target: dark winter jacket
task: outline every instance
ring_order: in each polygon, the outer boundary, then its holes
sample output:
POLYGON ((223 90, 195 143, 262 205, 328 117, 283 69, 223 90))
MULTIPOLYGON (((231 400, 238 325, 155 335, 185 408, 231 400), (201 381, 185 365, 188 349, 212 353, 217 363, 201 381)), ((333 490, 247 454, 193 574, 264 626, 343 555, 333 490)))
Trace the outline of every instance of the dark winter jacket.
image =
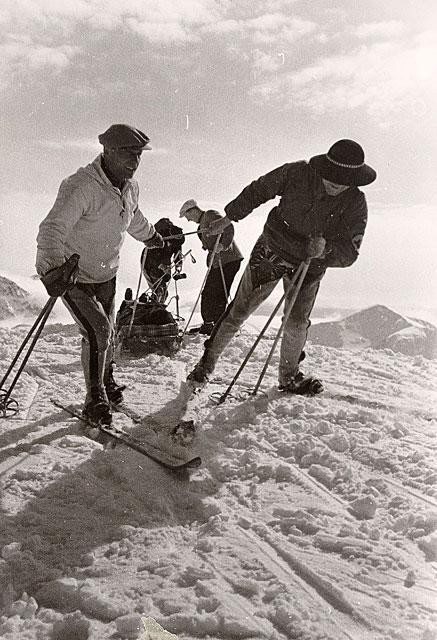
POLYGON ((281 258, 294 265, 307 258, 306 250, 309 236, 322 235, 326 240, 326 249, 322 258, 312 260, 310 270, 321 273, 328 267, 348 267, 356 260, 367 222, 367 207, 364 194, 357 187, 351 187, 335 197, 327 195, 321 178, 306 161, 299 161, 281 166, 252 182, 232 201, 225 208, 226 216, 235 222, 242 219, 263 203, 279 195, 280 201, 270 212, 264 227, 263 235, 270 249, 281 258))
MULTIPOLYGON (((145 271, 152 275, 160 265, 170 267, 172 261, 178 258, 180 254, 182 246, 185 240, 183 233, 183 229, 173 224, 169 218, 161 218, 154 225, 155 229, 163 238, 174 235, 181 234, 181 238, 173 238, 165 242, 164 247, 158 248, 148 249, 145 264, 145 271)), ((144 249, 140 260, 143 260, 144 249)))
MULTIPOLYGON (((221 243, 224 248, 220 253, 215 256, 213 264, 213 268, 219 267, 219 257, 223 265, 224 264, 236 261, 240 261, 244 258, 233 239, 234 233, 233 225, 229 225, 222 234, 221 243)), ((208 210, 203 212, 199 222, 198 233, 203 249, 208 250, 208 254, 207 263, 210 264, 210 258, 218 236, 210 236, 204 233, 212 222, 222 217, 216 210, 208 210)))

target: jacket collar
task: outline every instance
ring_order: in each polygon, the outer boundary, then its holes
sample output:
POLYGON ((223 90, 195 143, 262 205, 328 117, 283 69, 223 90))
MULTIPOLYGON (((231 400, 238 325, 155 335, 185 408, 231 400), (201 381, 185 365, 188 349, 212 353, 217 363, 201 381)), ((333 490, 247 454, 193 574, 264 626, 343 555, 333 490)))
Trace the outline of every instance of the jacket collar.
MULTIPOLYGON (((120 192, 118 188, 114 186, 105 173, 102 166, 102 154, 99 154, 92 162, 82 169, 91 176, 98 182, 107 188, 120 192)), ((133 182, 131 179, 127 179, 121 192, 122 194, 133 182)))

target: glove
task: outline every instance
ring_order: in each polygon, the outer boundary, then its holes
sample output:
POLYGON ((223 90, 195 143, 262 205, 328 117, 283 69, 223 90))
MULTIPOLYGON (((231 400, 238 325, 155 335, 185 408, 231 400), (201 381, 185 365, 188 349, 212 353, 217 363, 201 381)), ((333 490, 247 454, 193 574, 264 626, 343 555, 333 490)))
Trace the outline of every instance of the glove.
POLYGON ((56 297, 64 295, 66 291, 74 287, 77 279, 79 255, 74 253, 63 265, 53 268, 41 277, 41 280, 45 287, 48 293, 52 297, 56 297))
POLYGON ((228 226, 232 224, 232 221, 226 216, 221 218, 213 221, 209 225, 206 231, 202 231, 202 233, 206 233, 206 235, 211 236, 215 236, 221 234, 228 226))
POLYGON ((157 232, 155 232, 155 233, 152 237, 145 241, 144 242, 145 246, 149 249, 159 248, 163 248, 165 244, 165 242, 161 235, 157 232))
POLYGON ((326 244, 326 240, 321 236, 317 236, 315 237, 310 237, 308 238, 306 250, 307 258, 319 258, 323 255, 325 248, 326 244))

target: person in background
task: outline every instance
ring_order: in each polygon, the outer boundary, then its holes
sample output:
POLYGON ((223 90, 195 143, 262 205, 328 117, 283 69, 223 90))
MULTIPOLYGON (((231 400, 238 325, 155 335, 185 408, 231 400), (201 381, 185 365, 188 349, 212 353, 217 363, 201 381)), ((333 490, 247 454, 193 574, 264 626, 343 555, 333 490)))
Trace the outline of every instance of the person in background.
MULTIPOLYGON (((228 302, 229 293, 235 277, 241 265, 243 257, 234 240, 234 229, 228 223, 216 251, 209 274, 203 288, 201 299, 201 314, 203 323, 199 329, 200 333, 210 335, 214 326, 224 311, 228 302)), ((208 251, 207 262, 208 268, 211 264, 211 260, 216 240, 216 237, 207 235, 212 222, 223 220, 222 216, 215 210, 202 210, 194 199, 190 199, 183 204, 180 210, 180 216, 198 224, 198 234, 204 250, 208 251)))
POLYGON ((152 224, 145 217, 138 206, 139 188, 133 177, 139 165, 143 151, 150 149, 148 137, 140 130, 125 124, 114 124, 98 137, 104 151, 90 163, 62 181, 55 203, 40 225, 37 240, 36 271, 41 276, 61 265, 74 253, 80 256, 76 284, 63 295, 62 299, 78 325, 82 338, 82 351, 81 356, 86 388, 84 415, 92 421, 110 424, 112 419, 110 402, 117 403, 122 401, 124 387, 114 382, 113 371, 114 302, 120 251, 127 233, 150 248, 163 246, 163 240, 152 224))
POLYGON ((367 207, 365 195, 358 187, 370 184, 376 179, 376 172, 365 163, 364 151, 356 141, 342 139, 333 144, 327 153, 314 156, 308 162, 303 160, 282 165, 254 181, 225 207, 226 216, 208 225, 210 234, 220 234, 232 223, 243 219, 264 202, 279 196, 280 202, 269 213, 262 233, 254 247, 234 299, 215 326, 210 338, 206 341, 203 355, 187 378, 195 385, 203 385, 213 371, 219 357, 240 326, 270 294, 281 279, 288 294, 285 300, 285 314, 293 293, 288 285, 301 262, 310 260, 308 270, 283 332, 279 366, 279 389, 289 393, 312 394, 323 391, 322 382, 316 378, 304 375, 299 369, 310 323, 310 317, 321 281, 327 269, 333 267, 349 267, 357 258, 367 223, 367 207))
POLYGON ((154 224, 156 230, 163 238, 165 242, 163 248, 156 248, 152 249, 144 248, 141 257, 141 264, 144 265, 143 272, 147 282, 158 302, 164 303, 168 294, 168 283, 171 277, 171 271, 172 265, 179 271, 182 267, 182 246, 185 240, 183 233, 183 229, 175 225, 167 218, 162 218, 154 224), (165 237, 179 235, 179 238, 173 238, 165 241, 165 237))

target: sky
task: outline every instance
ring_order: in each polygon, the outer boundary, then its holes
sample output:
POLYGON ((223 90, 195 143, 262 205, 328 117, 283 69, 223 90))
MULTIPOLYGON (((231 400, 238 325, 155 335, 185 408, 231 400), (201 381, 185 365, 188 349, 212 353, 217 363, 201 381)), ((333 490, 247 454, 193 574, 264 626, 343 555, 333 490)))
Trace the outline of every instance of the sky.
MULTIPOLYGON (((96 138, 112 123, 123 122, 136 126, 150 137, 153 150, 144 154, 137 175, 141 210, 153 222, 166 215, 177 221, 179 207, 187 198, 195 198, 203 208, 222 208, 250 182, 279 165, 323 153, 339 138, 354 138, 364 147, 367 162, 378 171, 378 181, 365 188, 369 209, 369 222, 359 261, 350 269, 330 269, 318 297, 323 304, 357 307, 383 303, 396 309, 436 307, 435 275, 437 264, 435 248, 437 183, 434 167, 437 148, 436 108, 437 104, 437 6, 434 0, 337 1, 309 0, 190 0, 3 0, 0 6, 0 58, 2 169, 0 176, 0 271, 5 274, 31 275, 34 271, 37 229, 55 199, 61 180, 93 160, 101 149, 96 138)), ((237 241, 247 258, 274 200, 235 226, 237 241)), ((185 243, 197 257, 196 265, 187 265, 188 280, 180 284, 186 298, 194 298, 205 272, 205 257, 195 236, 185 243)), ((128 238, 122 253, 120 287, 138 283, 141 245, 128 238)), ((194 228, 185 219, 181 225, 189 232, 194 228)))

